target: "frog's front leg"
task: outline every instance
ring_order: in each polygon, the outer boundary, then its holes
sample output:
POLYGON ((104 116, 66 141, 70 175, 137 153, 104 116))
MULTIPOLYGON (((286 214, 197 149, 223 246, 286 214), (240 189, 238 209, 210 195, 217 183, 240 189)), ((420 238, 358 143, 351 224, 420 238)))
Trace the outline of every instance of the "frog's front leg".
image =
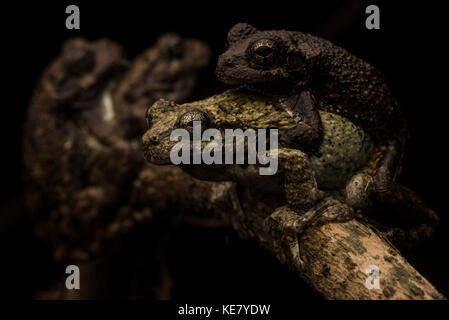
POLYGON ((314 174, 308 156, 302 151, 295 149, 282 148, 278 150, 278 155, 279 167, 284 173, 284 188, 288 205, 293 209, 299 212, 304 212, 311 208, 316 202, 324 197, 324 193, 318 189, 314 174))
POLYGON ((302 268, 303 263, 299 256, 299 252, 298 235, 304 228, 317 215, 306 212, 324 195, 318 189, 314 174, 307 155, 300 150, 294 149, 281 148, 276 150, 280 168, 284 174, 284 187, 287 203, 288 205, 277 208, 264 222, 265 228, 265 232, 269 233, 271 240, 271 249, 282 263, 288 261, 298 268, 302 268))
POLYGON ((318 109, 311 93, 306 90, 301 90, 300 93, 291 95, 287 98, 281 98, 280 103, 285 109, 296 121, 296 127, 284 133, 281 138, 286 146, 308 152, 313 152, 320 144, 323 132, 321 118, 319 114, 318 109))

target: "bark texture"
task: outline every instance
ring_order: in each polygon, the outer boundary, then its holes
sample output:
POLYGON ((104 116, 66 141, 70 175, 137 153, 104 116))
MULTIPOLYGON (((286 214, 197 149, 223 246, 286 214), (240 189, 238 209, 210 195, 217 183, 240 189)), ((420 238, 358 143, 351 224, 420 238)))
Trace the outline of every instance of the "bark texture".
POLYGON ((445 298, 436 288, 408 263, 398 250, 375 232, 369 225, 354 219, 346 222, 332 223, 310 227, 302 236, 300 250, 302 258, 305 262, 305 268, 301 273, 302 277, 327 299, 370 299, 393 300, 397 299, 410 300, 440 300, 445 298), (368 266, 377 266, 379 270, 379 289, 368 289, 366 282, 369 275, 368 266))

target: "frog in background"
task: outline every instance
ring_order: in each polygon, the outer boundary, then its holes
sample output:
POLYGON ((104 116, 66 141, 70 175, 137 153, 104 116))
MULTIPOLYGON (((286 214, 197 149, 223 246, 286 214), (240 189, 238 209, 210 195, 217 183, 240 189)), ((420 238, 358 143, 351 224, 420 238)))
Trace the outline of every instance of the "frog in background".
POLYGON ((103 242, 129 230, 139 221, 148 219, 150 210, 136 209, 137 204, 129 203, 133 184, 139 173, 146 165, 142 159, 139 139, 145 127, 144 115, 148 104, 163 97, 181 101, 191 94, 197 82, 197 74, 209 63, 210 49, 204 42, 194 39, 184 39, 175 33, 162 34, 153 46, 131 61, 126 58, 123 47, 117 42, 107 39, 89 41, 82 38, 70 38, 63 44, 59 54, 44 70, 37 84, 29 106, 24 132, 23 155, 27 203, 28 208, 35 221, 35 232, 55 245, 54 253, 57 260, 69 258, 84 259, 99 250, 103 242))

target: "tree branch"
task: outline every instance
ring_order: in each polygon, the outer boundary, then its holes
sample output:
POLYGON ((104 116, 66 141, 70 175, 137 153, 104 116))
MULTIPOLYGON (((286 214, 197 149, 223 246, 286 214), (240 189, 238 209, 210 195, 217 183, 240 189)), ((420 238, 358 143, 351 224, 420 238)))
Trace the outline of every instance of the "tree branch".
POLYGON ((300 250, 301 256, 305 263, 305 268, 300 275, 313 287, 327 299, 411 299, 446 299, 443 295, 436 290, 434 286, 414 269, 400 253, 397 249, 377 234, 370 226, 353 219, 347 222, 339 223, 330 223, 309 228, 302 236, 300 250), (366 282, 368 277, 367 270, 368 266, 376 266, 379 270, 379 288, 368 289, 366 282))

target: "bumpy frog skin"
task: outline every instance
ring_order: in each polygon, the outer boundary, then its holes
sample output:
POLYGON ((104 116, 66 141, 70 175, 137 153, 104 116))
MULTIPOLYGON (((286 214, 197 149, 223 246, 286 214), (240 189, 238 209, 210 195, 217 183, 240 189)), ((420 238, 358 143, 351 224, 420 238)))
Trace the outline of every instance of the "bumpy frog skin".
POLYGON ((341 48, 326 40, 305 33, 289 31, 260 31, 247 23, 238 23, 230 30, 227 37, 228 48, 219 58, 215 73, 221 81, 228 84, 247 85, 254 89, 276 97, 286 110, 299 119, 296 131, 291 133, 289 140, 293 148, 309 152, 313 151, 320 145, 322 138, 322 123, 318 110, 339 114, 359 126, 368 133, 379 147, 378 162, 373 177, 373 186, 372 191, 376 201, 404 215, 408 214, 424 217, 435 216, 413 192, 394 182, 400 171, 407 131, 407 126, 398 105, 387 86, 382 74, 372 66, 341 48))
POLYGON ((41 84, 42 88, 49 96, 53 100, 58 102, 58 106, 76 108, 88 107, 92 102, 104 88, 104 84, 108 82, 103 80, 110 79, 125 70, 128 64, 125 58, 123 49, 118 43, 104 38, 94 42, 89 42, 81 38, 74 38, 65 42, 61 50, 60 57, 51 64, 45 72, 46 76, 42 78, 41 84))
MULTIPOLYGON (((315 154, 310 157, 301 151, 287 147, 284 137, 296 124, 295 120, 278 104, 264 98, 253 95, 244 90, 232 90, 201 101, 180 105, 165 100, 161 100, 152 105, 147 112, 148 130, 143 137, 144 156, 149 162, 157 164, 170 164, 170 151, 177 142, 169 140, 172 130, 182 127, 188 130, 190 127, 180 125, 179 120, 184 114, 195 112, 202 116, 206 115, 208 128, 217 128, 222 132, 226 129, 241 128, 241 130, 275 128, 279 128, 279 172, 274 176, 261 176, 255 165, 220 165, 216 164, 180 165, 185 170, 198 179, 221 181, 232 181, 258 190, 262 193, 277 194, 285 194, 287 204, 276 209, 272 216, 266 218, 266 224, 274 228, 288 229, 293 232, 298 233, 309 223, 316 219, 320 212, 332 205, 344 209, 334 211, 340 213, 331 219, 346 219, 350 217, 352 210, 343 204, 345 186, 352 176, 370 162, 370 158, 373 148, 373 143, 367 134, 357 126, 341 116, 326 112, 320 112, 324 130, 323 142, 315 154), (328 196, 337 194, 340 202, 328 196), (287 216, 291 218, 284 221, 287 216)), ((296 243, 291 249, 293 255, 299 259, 298 247, 296 243)), ((346 202, 355 202, 352 198, 346 202)))
POLYGON ((275 91, 284 90, 284 94, 297 95, 300 91, 308 90, 316 99, 316 109, 339 114, 360 126, 369 133, 375 131, 377 136, 380 127, 387 129, 392 119, 397 115, 398 107, 396 102, 386 85, 383 76, 372 66, 341 48, 326 40, 305 33, 288 31, 260 31, 250 25, 243 23, 239 23, 230 30, 227 37, 228 49, 219 58, 216 69, 216 73, 219 79, 225 83, 241 85, 256 84, 270 84, 263 88, 269 90, 275 86, 275 91))

